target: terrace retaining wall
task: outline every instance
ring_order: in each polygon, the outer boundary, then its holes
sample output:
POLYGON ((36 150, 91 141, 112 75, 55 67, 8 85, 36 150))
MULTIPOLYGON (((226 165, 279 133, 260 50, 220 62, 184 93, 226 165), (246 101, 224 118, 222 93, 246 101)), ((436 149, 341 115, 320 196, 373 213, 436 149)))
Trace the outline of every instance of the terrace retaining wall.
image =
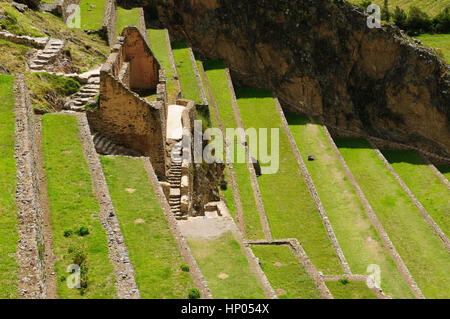
POLYGON ((17 75, 15 83, 16 108, 15 109, 16 117, 15 140, 16 138, 15 153, 17 172, 16 199, 17 206, 18 226, 19 239, 17 253, 17 259, 19 267, 19 284, 18 282, 19 293, 22 298, 46 298, 46 283, 44 253, 44 228, 43 213, 40 196, 40 185, 38 179, 38 167, 35 130, 34 129, 34 114, 30 98, 23 75, 17 75))
POLYGON ((104 33, 107 41, 111 48, 115 43, 117 30, 118 14, 117 5, 116 0, 106 0, 104 12, 103 16, 103 20, 101 29, 104 33))

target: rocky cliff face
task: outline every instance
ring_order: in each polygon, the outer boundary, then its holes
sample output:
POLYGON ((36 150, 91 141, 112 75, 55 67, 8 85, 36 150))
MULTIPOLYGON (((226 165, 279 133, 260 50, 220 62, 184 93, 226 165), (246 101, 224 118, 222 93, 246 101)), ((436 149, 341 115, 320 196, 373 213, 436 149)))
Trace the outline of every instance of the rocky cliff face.
MULTIPOLYGON (((415 43, 394 26, 386 25, 379 29, 368 29, 366 22, 366 17, 361 10, 341 0, 248 0, 155 0, 160 20, 170 31, 172 37, 187 38, 197 53, 207 58, 224 60, 232 72, 233 80, 241 85, 263 88, 274 91, 287 111, 302 111, 323 116, 326 123, 355 131, 362 131, 370 135, 417 146, 448 157, 450 153, 450 68, 430 50, 415 43)), ((133 1, 127 0, 127 6, 133 6, 133 1)), ((140 1, 140 5, 153 1, 140 1)))

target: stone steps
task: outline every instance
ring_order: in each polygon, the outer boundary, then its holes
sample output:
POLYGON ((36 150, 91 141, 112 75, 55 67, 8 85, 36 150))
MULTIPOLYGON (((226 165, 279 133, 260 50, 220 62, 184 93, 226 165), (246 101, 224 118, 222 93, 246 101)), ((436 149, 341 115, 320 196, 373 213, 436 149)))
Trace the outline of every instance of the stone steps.
POLYGON ((139 155, 135 152, 131 150, 121 146, 117 145, 107 138, 99 133, 96 133, 93 138, 93 140, 97 153, 107 155, 117 155, 132 156, 136 156, 139 155))
POLYGON ((46 66, 52 63, 55 58, 60 54, 63 49, 65 45, 64 41, 58 39, 50 38, 47 42, 43 50, 38 51, 34 58, 32 58, 29 64, 31 71, 36 72, 45 71, 46 66))

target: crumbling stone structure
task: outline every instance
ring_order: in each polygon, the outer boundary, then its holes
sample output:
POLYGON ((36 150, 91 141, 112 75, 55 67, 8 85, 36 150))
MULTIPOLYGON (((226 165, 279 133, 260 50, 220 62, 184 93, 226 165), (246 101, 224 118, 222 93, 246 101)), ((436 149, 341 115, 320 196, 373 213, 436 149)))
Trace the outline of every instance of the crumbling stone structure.
POLYGON ((100 93, 98 109, 86 112, 92 132, 99 132, 114 143, 132 150, 144 156, 149 156, 157 176, 161 179, 165 179, 165 134, 167 98, 165 78, 165 74, 141 33, 136 27, 126 27, 113 47, 110 55, 100 71, 100 93), (156 93, 156 100, 150 102, 140 96, 141 92, 149 92, 156 93))

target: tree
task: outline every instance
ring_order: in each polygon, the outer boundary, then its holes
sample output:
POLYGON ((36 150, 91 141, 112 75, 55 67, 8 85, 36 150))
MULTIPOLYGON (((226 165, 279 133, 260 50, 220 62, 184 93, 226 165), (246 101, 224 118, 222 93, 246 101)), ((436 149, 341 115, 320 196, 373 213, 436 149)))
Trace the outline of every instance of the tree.
POLYGON ((450 33, 450 6, 446 8, 433 19, 433 31, 437 33, 450 33))
POLYGON ((384 0, 384 4, 382 9, 381 12, 381 19, 385 21, 389 22, 391 18, 391 15, 389 9, 389 5, 388 0, 384 0))
POLYGON ((396 25, 400 28, 404 30, 406 29, 406 27, 407 15, 405 11, 397 6, 396 7, 393 16, 393 20, 396 25))
POLYGON ((408 31, 411 35, 417 35, 421 33, 426 33, 432 31, 432 22, 427 14, 415 6, 411 6, 408 17, 406 23, 406 27, 408 31))

